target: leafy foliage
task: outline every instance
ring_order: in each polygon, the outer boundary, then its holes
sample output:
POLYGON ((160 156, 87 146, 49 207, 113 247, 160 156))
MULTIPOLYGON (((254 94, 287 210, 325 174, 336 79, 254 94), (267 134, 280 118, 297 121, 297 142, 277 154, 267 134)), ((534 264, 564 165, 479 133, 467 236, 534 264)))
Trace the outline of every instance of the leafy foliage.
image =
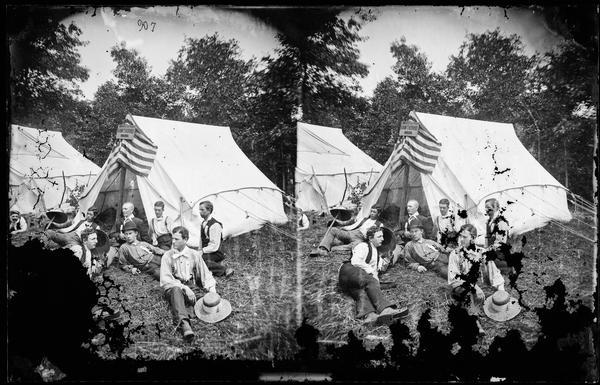
POLYGON ((339 18, 337 10, 307 9, 282 9, 278 10, 255 10, 253 14, 273 25, 281 31, 277 36, 280 46, 273 55, 262 59, 264 69, 257 72, 259 91, 251 100, 249 127, 254 136, 251 140, 255 149, 262 152, 262 158, 256 164, 279 185, 290 193, 293 187, 293 172, 295 165, 296 144, 295 124, 297 120, 323 125, 343 125, 359 118, 365 109, 366 101, 355 94, 361 89, 356 79, 367 75, 367 66, 359 61, 359 52, 355 44, 362 39, 358 33, 364 23, 370 19, 369 14, 360 12, 346 20, 339 18))
POLYGON ((514 123, 519 138, 541 164, 572 191, 591 199, 593 136, 597 118, 597 34, 590 33, 592 7, 556 7, 542 9, 548 25, 566 37, 564 44, 545 55, 526 56, 521 38, 516 35, 504 36, 499 29, 478 34, 469 34, 442 74, 434 72, 427 56, 403 37, 389 46, 396 61, 392 68, 394 74, 378 83, 371 98, 363 98, 358 80, 368 74, 368 66, 359 60, 362 27, 375 18, 369 11, 359 10, 349 16, 341 16, 339 9, 304 9, 266 8, 243 10, 279 30, 277 37, 280 45, 273 54, 261 59, 243 60, 238 42, 215 34, 186 40, 164 76, 153 76, 149 64, 138 52, 123 45, 114 46, 109 52, 115 63, 114 76, 99 87, 92 101, 82 101, 78 83, 88 79, 88 70, 81 66, 78 48, 85 46, 79 26, 59 23, 65 12, 22 7, 10 10, 15 14, 8 26, 11 59, 12 123, 59 130, 80 151, 99 165, 103 163, 113 145, 116 128, 128 113, 160 118, 230 126, 235 139, 245 153, 268 177, 287 192, 292 194, 296 149, 295 123, 299 120, 320 125, 342 127, 348 138, 380 163, 387 160, 397 139, 399 126, 412 110, 468 118, 514 123))
POLYGON ((248 61, 242 60, 239 45, 234 39, 223 41, 217 33, 199 39, 187 38, 184 45, 179 51, 177 59, 173 61, 166 74, 166 80, 169 84, 180 96, 177 105, 180 106, 181 114, 189 120, 206 124, 229 125, 233 122, 239 122, 243 120, 246 107, 246 101, 252 90, 251 75, 255 64, 253 60, 248 61))
POLYGON ((512 123, 519 120, 521 110, 520 101, 526 89, 529 74, 535 59, 525 55, 523 51, 523 45, 518 35, 504 36, 497 29, 480 34, 469 34, 466 41, 462 44, 458 56, 452 56, 446 72, 449 80, 457 84, 463 92, 462 96, 467 104, 471 105, 474 110, 467 115, 473 118, 512 123))
POLYGON ((151 70, 145 58, 144 60, 135 49, 128 49, 122 44, 111 47, 110 53, 117 66, 112 70, 116 80, 110 80, 102 84, 95 93, 91 111, 92 120, 83 134, 82 138, 93 157, 104 161, 114 145, 116 130, 119 124, 123 123, 127 114, 139 115, 158 118, 167 117, 170 96, 168 84, 162 79, 151 75, 151 70))
POLYGON ((12 23, 26 22, 26 27, 13 31, 8 40, 11 57, 11 98, 13 122, 42 127, 44 116, 54 115, 75 103, 81 93, 77 83, 89 79, 88 70, 80 65, 80 55, 77 49, 87 44, 79 39, 82 30, 73 23, 67 26, 60 22, 58 15, 48 15, 40 11, 22 8, 14 11, 18 13, 12 23))

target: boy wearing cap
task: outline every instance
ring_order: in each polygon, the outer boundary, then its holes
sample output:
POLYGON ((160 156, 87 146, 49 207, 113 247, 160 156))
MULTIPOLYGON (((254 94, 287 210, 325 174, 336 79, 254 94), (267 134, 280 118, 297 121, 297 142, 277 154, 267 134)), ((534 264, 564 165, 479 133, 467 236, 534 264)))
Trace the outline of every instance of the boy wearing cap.
POLYGON ((416 223, 420 223, 423 225, 424 233, 424 238, 430 239, 434 239, 433 230, 433 224, 430 218, 423 215, 419 213, 419 208, 420 206, 418 201, 414 199, 410 199, 406 205, 406 212, 408 216, 400 226, 401 232, 400 237, 405 243, 409 242, 412 238, 411 234, 409 230, 410 225, 416 223))
POLYGON ((122 218, 119 218, 116 223, 114 228, 114 232, 118 233, 120 241, 123 242, 126 238, 124 231, 124 225, 127 223, 132 222, 137 229, 138 233, 138 239, 144 242, 151 243, 152 241, 148 233, 147 225, 145 221, 134 216, 135 207, 132 202, 125 202, 122 206, 122 218))
POLYGON ((410 225, 409 229, 413 239, 405 245, 404 252, 404 256, 410 268, 422 273, 428 270, 432 270, 444 279, 447 279, 448 273, 448 256, 444 252, 444 248, 435 241, 423 238, 424 228, 422 224, 417 222, 410 225))
POLYGON ((137 240, 139 231, 136 225, 133 221, 128 221, 123 226, 123 230, 126 241, 127 242, 120 246, 118 255, 120 265, 122 270, 129 272, 135 275, 144 272, 150 275, 158 281, 160 278, 160 273, 161 257, 165 251, 146 242, 137 240))
POLYGON ((209 292, 216 293, 216 281, 204 261, 201 253, 187 247, 186 243, 189 238, 189 232, 184 226, 178 226, 173 229, 172 238, 172 248, 163 255, 160 268, 160 286, 169 305, 173 318, 174 324, 178 325, 185 340, 193 340, 194 334, 190 324, 190 317, 192 313, 189 308, 195 304, 197 299, 202 297, 201 287, 209 292))

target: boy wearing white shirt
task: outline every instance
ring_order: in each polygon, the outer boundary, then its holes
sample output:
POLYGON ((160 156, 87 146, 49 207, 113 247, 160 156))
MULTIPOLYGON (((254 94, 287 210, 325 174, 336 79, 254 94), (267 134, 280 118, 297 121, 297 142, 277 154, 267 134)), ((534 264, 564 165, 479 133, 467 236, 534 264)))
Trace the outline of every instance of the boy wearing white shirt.
POLYGON ((15 210, 11 210, 10 213, 10 219, 9 230, 11 234, 14 234, 24 232, 27 230, 27 223, 24 218, 20 215, 20 212, 15 210))
POLYGON ((152 244, 164 250, 170 250, 172 241, 171 236, 171 231, 173 227, 173 220, 167 216, 163 216, 165 203, 161 201, 157 201, 154 205, 154 209, 156 217, 150 221, 149 231, 149 235, 152 239, 152 244))
MULTIPOLYGON (((474 241, 477 236, 477 230, 472 224, 464 224, 459 231, 459 247, 452 251, 449 257, 447 282, 451 291, 451 295, 453 299, 464 306, 470 314, 476 316, 480 315, 481 309, 486 296, 478 283, 483 282, 487 283, 496 291, 504 291, 504 279, 500 271, 497 267, 494 261, 487 261, 480 248, 475 245, 474 241)), ((478 320, 477 322, 480 334, 486 334, 478 320)))
POLYGON ((201 252, 188 248, 186 244, 189 238, 189 232, 185 227, 180 226, 173 228, 172 241, 172 249, 166 252, 162 257, 160 271, 160 286, 169 305, 173 318, 174 324, 179 326, 184 339, 189 340, 193 339, 195 335, 190 324, 190 319, 194 313, 189 307, 193 307, 197 299, 202 297, 201 288, 216 293, 216 281, 203 260, 201 252))
POLYGON ((85 219, 80 222, 75 228, 74 232, 80 236, 85 229, 100 230, 100 226, 93 222, 97 214, 98 209, 94 207, 90 207, 86 212, 85 219))
POLYGON ((450 204, 449 200, 443 197, 439 202, 440 215, 435 218, 435 231, 437 242, 444 247, 449 246, 451 249, 456 247, 458 242, 457 239, 460 226, 465 223, 461 223, 453 212, 449 210, 450 204))

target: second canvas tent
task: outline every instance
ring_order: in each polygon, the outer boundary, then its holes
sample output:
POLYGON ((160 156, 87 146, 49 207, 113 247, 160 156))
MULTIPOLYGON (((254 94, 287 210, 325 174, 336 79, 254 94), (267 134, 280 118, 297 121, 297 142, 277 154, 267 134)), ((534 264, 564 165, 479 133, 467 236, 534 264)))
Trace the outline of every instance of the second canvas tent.
POLYGON ((99 172, 100 168, 80 153, 65 140, 61 132, 11 125, 10 130, 9 198, 10 209, 18 210, 22 213, 42 213, 66 204, 71 194, 79 188, 88 184, 99 172))
POLYGON ((330 207, 347 204, 351 187, 363 183, 368 184, 375 181, 381 170, 382 166, 352 143, 343 133, 342 129, 297 122, 297 157, 295 174, 296 206, 301 209, 307 211, 312 210, 325 213, 330 207))

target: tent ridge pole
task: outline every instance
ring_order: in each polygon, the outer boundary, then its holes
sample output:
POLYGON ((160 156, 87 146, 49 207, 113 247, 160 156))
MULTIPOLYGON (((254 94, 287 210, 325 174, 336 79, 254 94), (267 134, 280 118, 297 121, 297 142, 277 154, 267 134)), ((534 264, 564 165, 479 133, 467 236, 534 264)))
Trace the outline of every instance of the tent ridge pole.
MULTIPOLYGON (((121 170, 119 193, 120 194, 119 201, 121 213, 123 207, 125 196, 125 191, 126 173, 126 169, 120 161, 119 161, 121 168, 120 172, 121 170)), ((116 229, 116 225, 119 219, 119 216, 118 211, 115 217, 115 231, 119 229, 116 229)))

